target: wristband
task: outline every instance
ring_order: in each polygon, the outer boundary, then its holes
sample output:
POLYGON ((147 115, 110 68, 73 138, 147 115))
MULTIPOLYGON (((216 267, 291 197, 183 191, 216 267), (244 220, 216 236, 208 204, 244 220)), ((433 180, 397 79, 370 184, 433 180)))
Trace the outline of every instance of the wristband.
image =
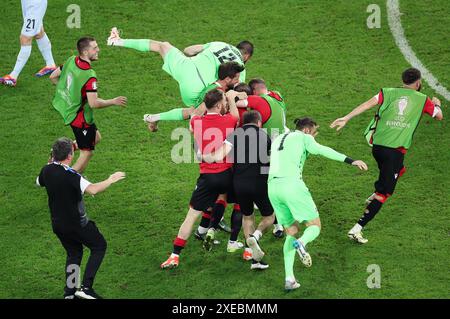
POLYGON ((346 157, 344 161, 346 163, 351 165, 354 161, 352 158, 348 157, 346 157))

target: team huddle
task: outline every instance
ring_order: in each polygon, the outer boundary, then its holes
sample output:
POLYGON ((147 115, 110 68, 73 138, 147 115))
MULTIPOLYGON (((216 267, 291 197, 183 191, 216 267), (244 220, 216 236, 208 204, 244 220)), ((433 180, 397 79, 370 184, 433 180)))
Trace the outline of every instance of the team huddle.
MULTIPOLYGON (((348 164, 364 171, 369 170, 365 162, 351 158, 315 141, 319 126, 315 120, 305 116, 296 118, 292 130, 287 127, 286 118, 287 108, 282 93, 269 89, 264 79, 256 78, 246 82, 246 67, 254 52, 253 43, 243 40, 236 46, 221 42, 193 45, 181 51, 169 43, 147 39, 122 39, 116 27, 112 29, 106 45, 158 53, 163 59, 163 69, 178 82, 183 106, 156 114, 144 114, 144 120, 150 132, 157 132, 160 122, 189 120, 189 128, 194 138, 200 173, 189 202, 189 209, 174 240, 171 255, 159 265, 163 270, 179 267, 181 253, 191 235, 203 242, 203 248, 208 252, 215 246, 218 229, 226 229, 223 219, 227 204, 233 203, 227 251, 232 253, 242 249, 244 259, 251 262, 250 269, 263 270, 270 266, 264 261, 265 252, 260 243, 263 235, 273 226, 274 236, 281 238, 285 234, 283 249, 285 272, 285 290, 289 291, 301 287, 294 273, 294 266, 296 251, 302 264, 311 268, 312 258, 306 247, 321 233, 321 223, 318 210, 308 188, 302 178, 303 168, 309 155, 320 155, 332 160, 348 164), (260 224, 255 224, 255 208, 261 213, 260 224), (244 244, 237 240, 242 229, 245 240, 244 244), (303 232, 299 235, 301 224, 305 226, 303 232)), ((98 57, 100 48, 93 37, 83 37, 77 41, 78 55, 70 57, 59 67, 52 65, 50 80, 57 86, 52 105, 60 114, 65 125, 70 125, 74 133, 75 141, 65 138, 58 139, 53 145, 51 160, 41 171, 36 183, 47 188, 53 230, 67 251, 66 277, 71 276, 68 265, 80 265, 83 245, 91 250, 81 288, 69 286, 66 281, 65 298, 100 298, 93 289, 94 278, 106 252, 106 242, 94 223, 87 218, 82 197, 84 193, 97 194, 125 177, 124 173, 116 172, 103 182, 92 184, 81 175, 90 162, 95 148, 101 137, 94 118, 94 109, 112 106, 125 106, 128 98, 121 96, 105 101, 97 95, 97 76, 91 65, 98 57), (71 165, 76 149, 80 152, 75 164, 71 165), (64 187, 66 182, 75 187, 64 187), (67 202, 73 203, 66 209, 67 202)), ((412 143, 413 135, 424 113, 440 121, 443 117, 439 99, 431 99, 421 93, 421 72, 410 67, 402 73, 403 86, 398 88, 383 88, 380 92, 345 116, 335 120, 329 127, 340 130, 354 117, 377 106, 374 118, 364 132, 378 166, 379 176, 361 217, 347 233, 348 238, 359 244, 367 244, 361 230, 371 221, 394 192, 398 180, 405 172, 404 157, 412 143)), ((1 82, 8 85, 17 83, 9 78, 1 82)))

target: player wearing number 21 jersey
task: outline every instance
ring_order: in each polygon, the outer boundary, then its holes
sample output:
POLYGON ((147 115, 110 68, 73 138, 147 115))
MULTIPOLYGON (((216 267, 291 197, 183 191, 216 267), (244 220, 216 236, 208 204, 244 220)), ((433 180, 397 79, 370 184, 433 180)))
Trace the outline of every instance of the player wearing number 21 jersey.
POLYGON ((56 68, 51 49, 51 43, 44 29, 43 22, 47 7, 47 0, 21 0, 23 23, 20 38, 21 49, 17 57, 16 63, 11 73, 0 78, 0 84, 13 87, 16 86, 18 77, 28 60, 31 54, 33 38, 35 39, 39 49, 45 61, 46 65, 34 75, 37 77, 42 77, 53 72, 56 68))

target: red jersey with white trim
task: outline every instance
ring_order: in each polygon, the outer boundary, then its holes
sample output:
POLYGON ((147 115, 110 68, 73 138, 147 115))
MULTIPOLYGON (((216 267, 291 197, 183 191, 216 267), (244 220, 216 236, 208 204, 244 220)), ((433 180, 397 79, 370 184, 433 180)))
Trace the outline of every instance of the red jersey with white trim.
MULTIPOLYGON (((423 114, 427 114, 433 117, 434 116, 436 111, 435 106, 435 105, 429 97, 427 97, 423 110, 423 114)), ((384 100, 384 98, 382 90, 380 90, 380 91, 376 96, 378 101, 378 105, 382 105, 384 100)), ((406 154, 407 150, 405 149, 406 148, 400 147, 396 149, 404 154, 406 154)))
MULTIPOLYGON (((230 113, 223 115, 215 113, 208 113, 202 116, 195 116, 191 118, 190 125, 193 132, 196 145, 201 153, 202 154, 208 154, 222 147, 224 141, 227 137, 230 134, 234 131, 238 123, 237 119, 233 117, 230 113)), ((200 174, 209 173, 220 173, 232 167, 233 163, 229 163, 225 160, 221 163, 212 163, 200 162, 200 174)))
MULTIPOLYGON (((87 92, 97 92, 97 78, 91 77, 85 84, 82 88, 81 94, 82 98, 82 105, 75 118, 70 125, 74 127, 81 128, 85 128, 89 127, 84 118, 84 112, 83 110, 84 106, 87 102, 87 92)), ((76 66, 83 70, 87 70, 91 69, 90 63, 84 60, 77 56, 75 60, 76 66)), ((62 71, 63 65, 59 67, 62 71)))

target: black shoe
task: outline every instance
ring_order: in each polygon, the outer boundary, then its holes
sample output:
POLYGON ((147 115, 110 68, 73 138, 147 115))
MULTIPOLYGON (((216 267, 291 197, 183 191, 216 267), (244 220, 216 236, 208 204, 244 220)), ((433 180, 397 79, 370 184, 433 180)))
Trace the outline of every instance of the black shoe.
POLYGON ((284 234, 284 230, 282 226, 278 224, 274 224, 274 227, 273 232, 272 232, 274 237, 280 239, 278 238, 283 238, 284 234))
POLYGON ((205 239, 205 235, 207 234, 200 234, 198 230, 199 229, 197 229, 194 234, 195 238, 202 241, 205 239))
POLYGON ((97 294, 96 293, 93 288, 85 287, 81 287, 81 289, 75 292, 75 296, 81 299, 103 299, 102 297, 97 294))
POLYGON ((76 288, 70 289, 66 287, 64 290, 64 296, 63 294, 64 299, 75 299, 75 292, 78 290, 74 289, 76 288))

